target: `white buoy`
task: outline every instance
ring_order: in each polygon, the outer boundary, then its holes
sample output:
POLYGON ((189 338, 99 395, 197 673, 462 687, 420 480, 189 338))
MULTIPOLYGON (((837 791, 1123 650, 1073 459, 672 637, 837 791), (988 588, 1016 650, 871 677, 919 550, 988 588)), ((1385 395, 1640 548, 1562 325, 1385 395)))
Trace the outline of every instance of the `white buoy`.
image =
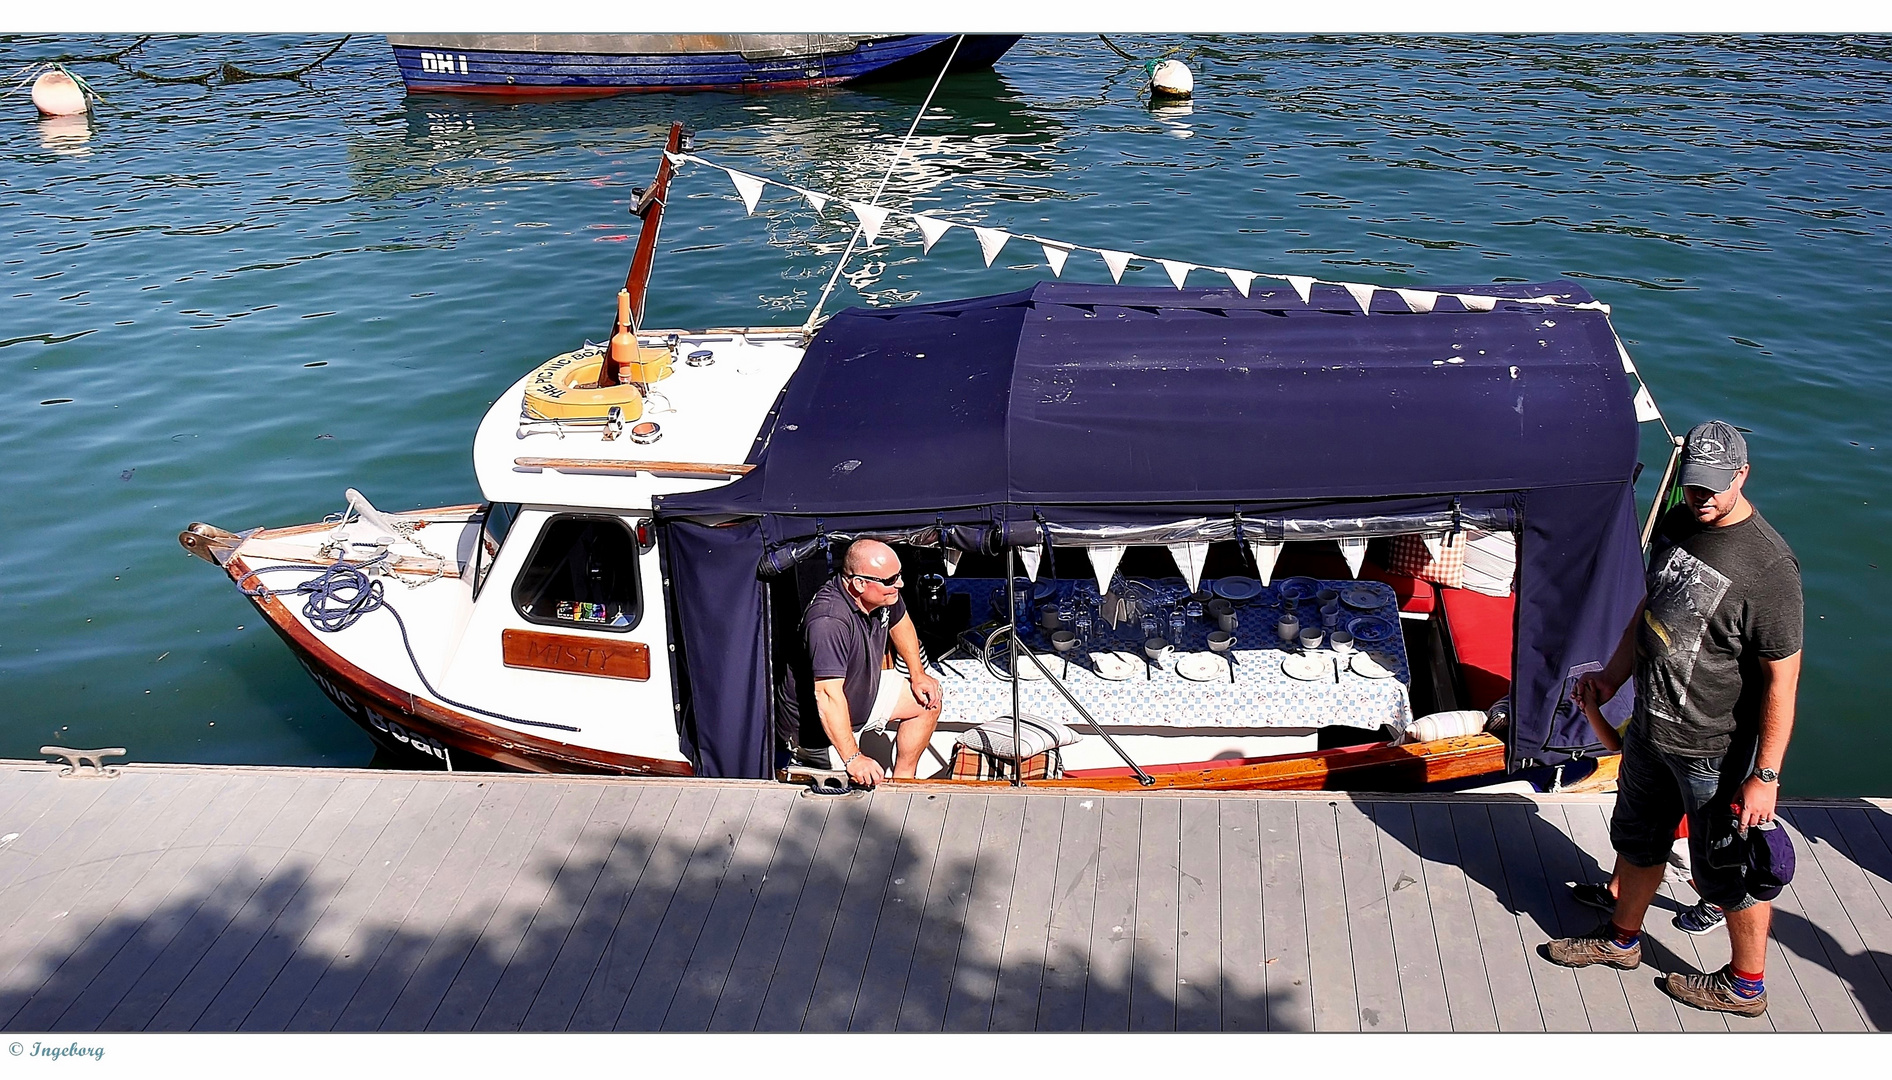
POLYGON ((1193 91, 1193 74, 1184 63, 1174 60, 1165 60, 1157 63, 1150 69, 1151 89, 1153 95, 1168 97, 1190 97, 1193 91))
POLYGON ((89 111, 89 104, 85 93, 75 80, 64 72, 56 69, 44 71, 36 80, 31 91, 32 100, 43 116, 66 116, 83 115, 89 111))

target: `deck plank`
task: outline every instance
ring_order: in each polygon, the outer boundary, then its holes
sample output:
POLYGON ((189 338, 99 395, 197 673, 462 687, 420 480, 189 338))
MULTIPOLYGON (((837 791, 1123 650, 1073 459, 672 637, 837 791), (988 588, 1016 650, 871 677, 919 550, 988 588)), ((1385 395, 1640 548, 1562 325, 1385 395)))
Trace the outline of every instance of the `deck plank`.
MULTIPOLYGON (((1825 836, 1832 838, 1834 847, 1847 865, 1835 866, 1833 857, 1823 854, 1822 861, 1828 878, 1842 897, 1847 913, 1883 980, 1892 985, 1892 880, 1882 875, 1892 871, 1892 854, 1863 815, 1874 811, 1837 806, 1823 808, 1825 836)), ((1867 1008, 1868 1018, 1877 1031, 1892 1030, 1892 1017, 1882 1005, 1867 1008)), ((1805 830, 1809 817, 1806 809, 1790 811, 1805 830)))
POLYGON ((82 846, 108 824, 100 818, 137 797, 143 789, 140 783, 121 784, 94 778, 59 778, 55 773, 38 771, 13 773, 10 782, 22 789, 22 796, 0 821, 0 836, 15 835, 0 851, 0 933, 5 933, 21 913, 22 906, 28 902, 19 890, 24 885, 45 880, 47 865, 62 865, 72 856, 74 847, 82 846))
MULTIPOLYGON (((328 798, 308 816, 289 844, 223 921, 215 938, 150 1019, 148 1029, 182 1031, 198 1029, 201 1020, 279 917, 290 908, 317 871, 329 848, 373 800, 382 780, 350 777, 337 784, 328 798)), ((232 1030, 233 1025, 203 1030, 232 1030)))
POLYGON ((653 848, 614 927, 599 963, 580 999, 569 1026, 570 1030, 597 1031, 613 1030, 649 954, 662 921, 673 900, 725 792, 718 787, 684 788, 662 827, 651 839, 653 848))
POLYGON ((492 909, 474 938, 474 943, 426 1024, 429 1031, 472 1031, 524 937, 536 912, 541 911, 556 879, 557 867, 567 863, 604 790, 600 785, 586 783, 556 788, 556 803, 544 826, 527 840, 529 856, 520 858, 518 868, 496 891, 492 909))
POLYGON ((1070 800, 1063 796, 1045 799, 1031 798, 1027 803, 1018 864, 1014 879, 990 1029, 996 1031, 1035 1031, 1048 958, 1051 911, 1054 896, 1063 813, 1070 800))
POLYGON ((409 982, 441 937, 450 931, 446 922, 490 855, 498 837, 535 792, 522 785, 493 782, 476 786, 484 795, 455 836, 453 847, 434 869, 422 893, 402 924, 402 933, 378 954, 335 1020, 332 1031, 378 1031, 409 982))
POLYGON ((1391 896, 1382 861, 1380 829, 1372 817, 1372 804, 1345 799, 1336 806, 1336 826, 1340 868, 1359 1021, 1362 1031, 1408 1031, 1408 1026, 1391 912, 1391 896))
MULTIPOLYGON (((1683 1030, 1679 1012, 1683 1009, 1654 984, 1660 968, 1653 964, 1650 951, 1645 949, 1645 963, 1635 970, 1623 972, 1597 967, 1586 969, 1598 975, 1585 977, 1596 982, 1598 977, 1615 980, 1624 998, 1636 1031, 1677 1032, 1683 1030)), ((1581 858, 1585 858, 1596 867, 1581 880, 1606 883, 1613 874, 1616 857, 1609 835, 1608 824, 1613 802, 1570 803, 1565 806, 1569 834, 1581 858)), ((1587 932, 1605 919, 1600 911, 1591 917, 1586 910, 1580 919, 1589 918, 1589 923, 1579 922, 1577 932, 1587 932)))
MULTIPOLYGON (((1603 913, 1576 902, 1570 884, 1608 879, 1609 869, 1597 867, 1591 854, 1578 843, 1569 814, 1577 811, 1594 817, 1593 807, 1539 803, 1530 819, 1551 900, 1548 923, 1542 927, 1548 937, 1567 937, 1587 933, 1596 927, 1603 913)), ((1635 1027, 1619 971, 1600 965, 1572 970, 1588 1030, 1604 1032, 1633 1031, 1635 1027)))
POLYGON ((1529 965, 1540 961, 1527 950, 1538 942, 1524 943, 1512 905, 1487 803, 1453 803, 1450 814, 1477 928, 1477 940, 1486 966, 1499 1027, 1503 1031, 1544 1031, 1544 1020, 1529 965))
POLYGON ((1359 1031, 1361 1027, 1360 1001, 1355 984, 1353 946, 1348 929, 1348 915, 1338 830, 1338 799, 1296 802, 1306 919, 1315 1031, 1359 1031))
POLYGON ((1220 842, 1220 800, 1192 799, 1178 802, 1181 817, 1178 858, 1176 1029, 1183 1031, 1216 1031, 1222 1028, 1222 986, 1224 981, 1221 960, 1224 942, 1221 871, 1223 857, 1220 842))
POLYGON ((751 920, 784 833, 792 808, 801 796, 790 790, 760 790, 705 918, 703 930, 682 969, 676 989, 658 1026, 665 1031, 705 1031, 727 983, 737 949, 751 920))
POLYGON ((1255 803, 1258 821, 1257 839, 1261 866, 1261 899, 1269 1030, 1314 1032, 1315 1022, 1306 903, 1302 883, 1302 856, 1296 800, 1263 800, 1255 803))
MULTIPOLYGON (((397 939, 413 932, 406 927, 431 880, 489 791, 475 782, 435 782, 442 795, 419 834, 350 933, 342 940, 286 1028, 300 1033, 332 1030, 388 947, 400 948, 397 939)), ((426 922, 424 914, 415 921, 426 922)))
POLYGON ((831 797, 810 795, 793 799, 769 865, 758 890, 755 906, 735 948, 723 986, 706 1019, 710 1031, 748 1031, 754 1028, 774 971, 784 950, 791 924, 798 914, 804 887, 815 870, 815 858, 837 800, 831 797))
POLYGON ((909 804, 904 830, 905 839, 889 875, 855 1004, 849 1020, 850 1031, 894 1031, 897 1027, 931 883, 937 864, 950 798, 934 793, 913 795, 909 804))
POLYGON ((819 1032, 846 1031, 854 1011, 879 919, 903 845, 901 835, 913 796, 892 788, 884 788, 871 795, 874 804, 843 889, 834 924, 816 974, 813 995, 803 1019, 801 1030, 819 1032))
POLYGON ((1859 973, 1876 980, 1878 972, 1869 966, 1861 970, 1855 960, 1866 960, 1862 946, 1817 858, 1809 858, 1810 843, 1792 823, 1792 810, 1779 817, 1788 828, 1797 853, 1795 880, 1774 900, 1772 938, 1782 946, 1783 959, 1810 1003, 1823 1031, 1869 1031, 1864 1004, 1856 995, 1850 977, 1859 973))
POLYGON ((345 879, 337 883, 320 912, 294 942, 287 939, 295 934, 285 935, 287 954, 278 972, 238 1026, 239 1031, 284 1031, 296 1019, 309 995, 399 865, 403 863, 448 792, 445 784, 421 781, 399 797, 378 835, 356 861, 342 852, 331 853, 331 861, 353 862, 345 879))
POLYGON ((1832 841, 1839 834, 1826 808, 1809 807, 1790 810, 1786 816, 1805 844, 1796 848, 1799 862, 1812 861, 1818 866, 1825 889, 1797 889, 1835 971, 1845 983, 1870 1030, 1885 1030, 1892 1026, 1892 983, 1887 982, 1892 966, 1892 922, 1860 866, 1832 841))
POLYGON ((173 829, 157 822, 111 861, 98 888, 89 891, 59 922, 62 936, 45 938, 38 951, 56 964, 8 1019, 8 996, 0 993, 0 1026, 48 1030, 61 1023, 70 1006, 94 983, 153 916, 160 899, 191 874, 205 854, 262 788, 252 777, 208 777, 193 786, 198 790, 171 804, 173 829))
MULTIPOLYGON (((1247 1032, 1267 1031, 1269 1006, 1266 971, 1269 962, 1263 932, 1262 861, 1258 819, 1252 800, 1226 798, 1217 800, 1217 868, 1220 897, 1218 908, 1219 1030, 1247 1032)), ((1186 848, 1185 863, 1190 859, 1186 848)))
POLYGON ((1516 913, 1518 933, 1529 958, 1526 967, 1532 981, 1545 1030, 1556 1032, 1582 1032, 1590 1030, 1588 1017, 1574 972, 1536 956, 1538 947, 1559 935, 1556 892, 1566 892, 1561 882, 1553 884, 1546 873, 1544 847, 1550 847, 1553 859, 1570 843, 1563 831, 1545 827, 1534 802, 1519 800, 1489 805, 1493 833, 1503 865, 1510 907, 1516 913))
POLYGON ((1398 991, 1407 1032, 1444 1032, 1453 1029, 1438 940, 1425 883, 1425 871, 1411 805, 1403 802, 1376 802, 1370 805, 1373 824, 1377 830, 1380 882, 1386 901, 1398 991))
POLYGON ((1414 803, 1411 808, 1424 875, 1423 883, 1430 902, 1453 1031, 1498 1031, 1498 1016, 1489 974, 1480 953, 1479 925, 1472 898, 1473 885, 1464 872, 1450 805, 1442 802, 1414 803))
POLYGON ((1180 803, 1176 800, 1152 800, 1145 802, 1139 832, 1136 913, 1129 1027, 1134 1031, 1175 1031, 1177 1010, 1180 856, 1180 803))
POLYGON ((989 795, 974 865, 972 888, 967 902, 965 926, 955 960, 942 1026, 943 1032, 989 1031, 1004 942, 1011 905, 1027 805, 1032 797, 1014 793, 989 795))
POLYGON ((1131 983, 1135 976, 1134 957, 1141 818, 1144 800, 1107 800, 1101 800, 1102 821, 1089 949, 1089 970, 1086 984, 1082 1031, 1121 1031, 1129 1028, 1131 983))
POLYGON ((952 989, 952 980, 972 894, 979 844, 990 799, 984 793, 953 794, 949 799, 939 843, 927 887, 914 949, 898 1007, 896 1031, 940 1032, 952 989))
POLYGON ((775 964, 769 971, 767 987, 753 1021, 755 1031, 788 1032, 801 1030, 854 861, 863 843, 874 803, 869 795, 849 795, 830 810, 775 964))
POLYGON ((1056 869, 1046 934, 1044 970, 1040 986, 1034 1026, 1039 1031, 1074 1032, 1082 1029, 1101 844, 1104 799, 1073 797, 1065 800, 1057 846, 1056 869))

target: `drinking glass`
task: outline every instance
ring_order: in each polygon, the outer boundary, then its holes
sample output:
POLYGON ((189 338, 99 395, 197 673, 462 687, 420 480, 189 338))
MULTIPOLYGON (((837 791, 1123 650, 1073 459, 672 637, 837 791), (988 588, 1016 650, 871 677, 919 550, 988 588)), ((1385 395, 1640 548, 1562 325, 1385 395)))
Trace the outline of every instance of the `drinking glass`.
POLYGON ((1146 612, 1141 616, 1140 623, 1144 640, 1160 636, 1162 623, 1160 618, 1155 612, 1146 612))
POLYGON ((1185 617, 1182 609, 1178 608, 1171 611, 1169 618, 1170 642, 1181 649, 1185 625, 1185 617))
POLYGON ((1088 607, 1082 607, 1076 612, 1074 630, 1080 645, 1089 644, 1094 626, 1092 613, 1088 607))

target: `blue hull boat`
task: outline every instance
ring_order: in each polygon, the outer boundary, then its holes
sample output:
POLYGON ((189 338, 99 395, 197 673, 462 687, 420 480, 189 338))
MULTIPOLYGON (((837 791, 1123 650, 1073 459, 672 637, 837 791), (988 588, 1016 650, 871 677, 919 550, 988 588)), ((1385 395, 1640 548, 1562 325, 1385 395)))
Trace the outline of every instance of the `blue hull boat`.
MULTIPOLYGON (((753 34, 540 35, 536 34, 432 34, 388 38, 409 93, 524 95, 580 95, 646 91, 736 91, 790 89, 833 85, 868 77, 894 78, 937 74, 959 34, 861 35, 753 34)), ((965 35, 953 57, 951 71, 987 68, 1020 39, 1018 35, 965 35)))

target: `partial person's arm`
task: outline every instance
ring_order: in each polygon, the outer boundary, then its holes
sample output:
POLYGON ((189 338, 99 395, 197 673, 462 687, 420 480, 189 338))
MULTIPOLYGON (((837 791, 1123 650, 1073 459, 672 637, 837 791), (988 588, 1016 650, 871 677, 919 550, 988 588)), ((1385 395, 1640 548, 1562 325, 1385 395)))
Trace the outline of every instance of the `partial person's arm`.
POLYGON ((845 694, 845 680, 839 678, 819 679, 814 682, 814 695, 822 728, 851 778, 865 786, 873 787, 885 777, 884 771, 876 761, 860 752, 860 747, 854 736, 850 710, 845 694))
MULTIPOLYGON (((1760 668, 1764 682, 1760 732, 1755 767, 1780 771, 1792 732, 1802 654, 1797 652, 1779 660, 1762 659, 1760 668)), ((1778 794, 1778 783, 1765 783, 1756 776, 1750 776, 1742 787, 1741 825, 1747 827, 1773 818, 1778 794)))
POLYGON ((906 666, 914 698, 920 704, 928 708, 934 707, 940 701, 940 685, 937 679, 925 670, 916 629, 910 615, 904 615, 890 630, 890 640, 895 652, 906 666))
POLYGON ((1638 631, 1646 608, 1646 601, 1639 603, 1626 628, 1612 657, 1603 669, 1581 675, 1572 696, 1587 686, 1595 691, 1595 703, 1598 707, 1612 700, 1621 687, 1634 676, 1635 670, 1638 631))
POLYGON ((1620 735, 1600 712, 1593 687, 1579 680, 1573 695, 1589 723, 1596 737, 1607 752, 1619 752, 1623 749, 1620 735))

